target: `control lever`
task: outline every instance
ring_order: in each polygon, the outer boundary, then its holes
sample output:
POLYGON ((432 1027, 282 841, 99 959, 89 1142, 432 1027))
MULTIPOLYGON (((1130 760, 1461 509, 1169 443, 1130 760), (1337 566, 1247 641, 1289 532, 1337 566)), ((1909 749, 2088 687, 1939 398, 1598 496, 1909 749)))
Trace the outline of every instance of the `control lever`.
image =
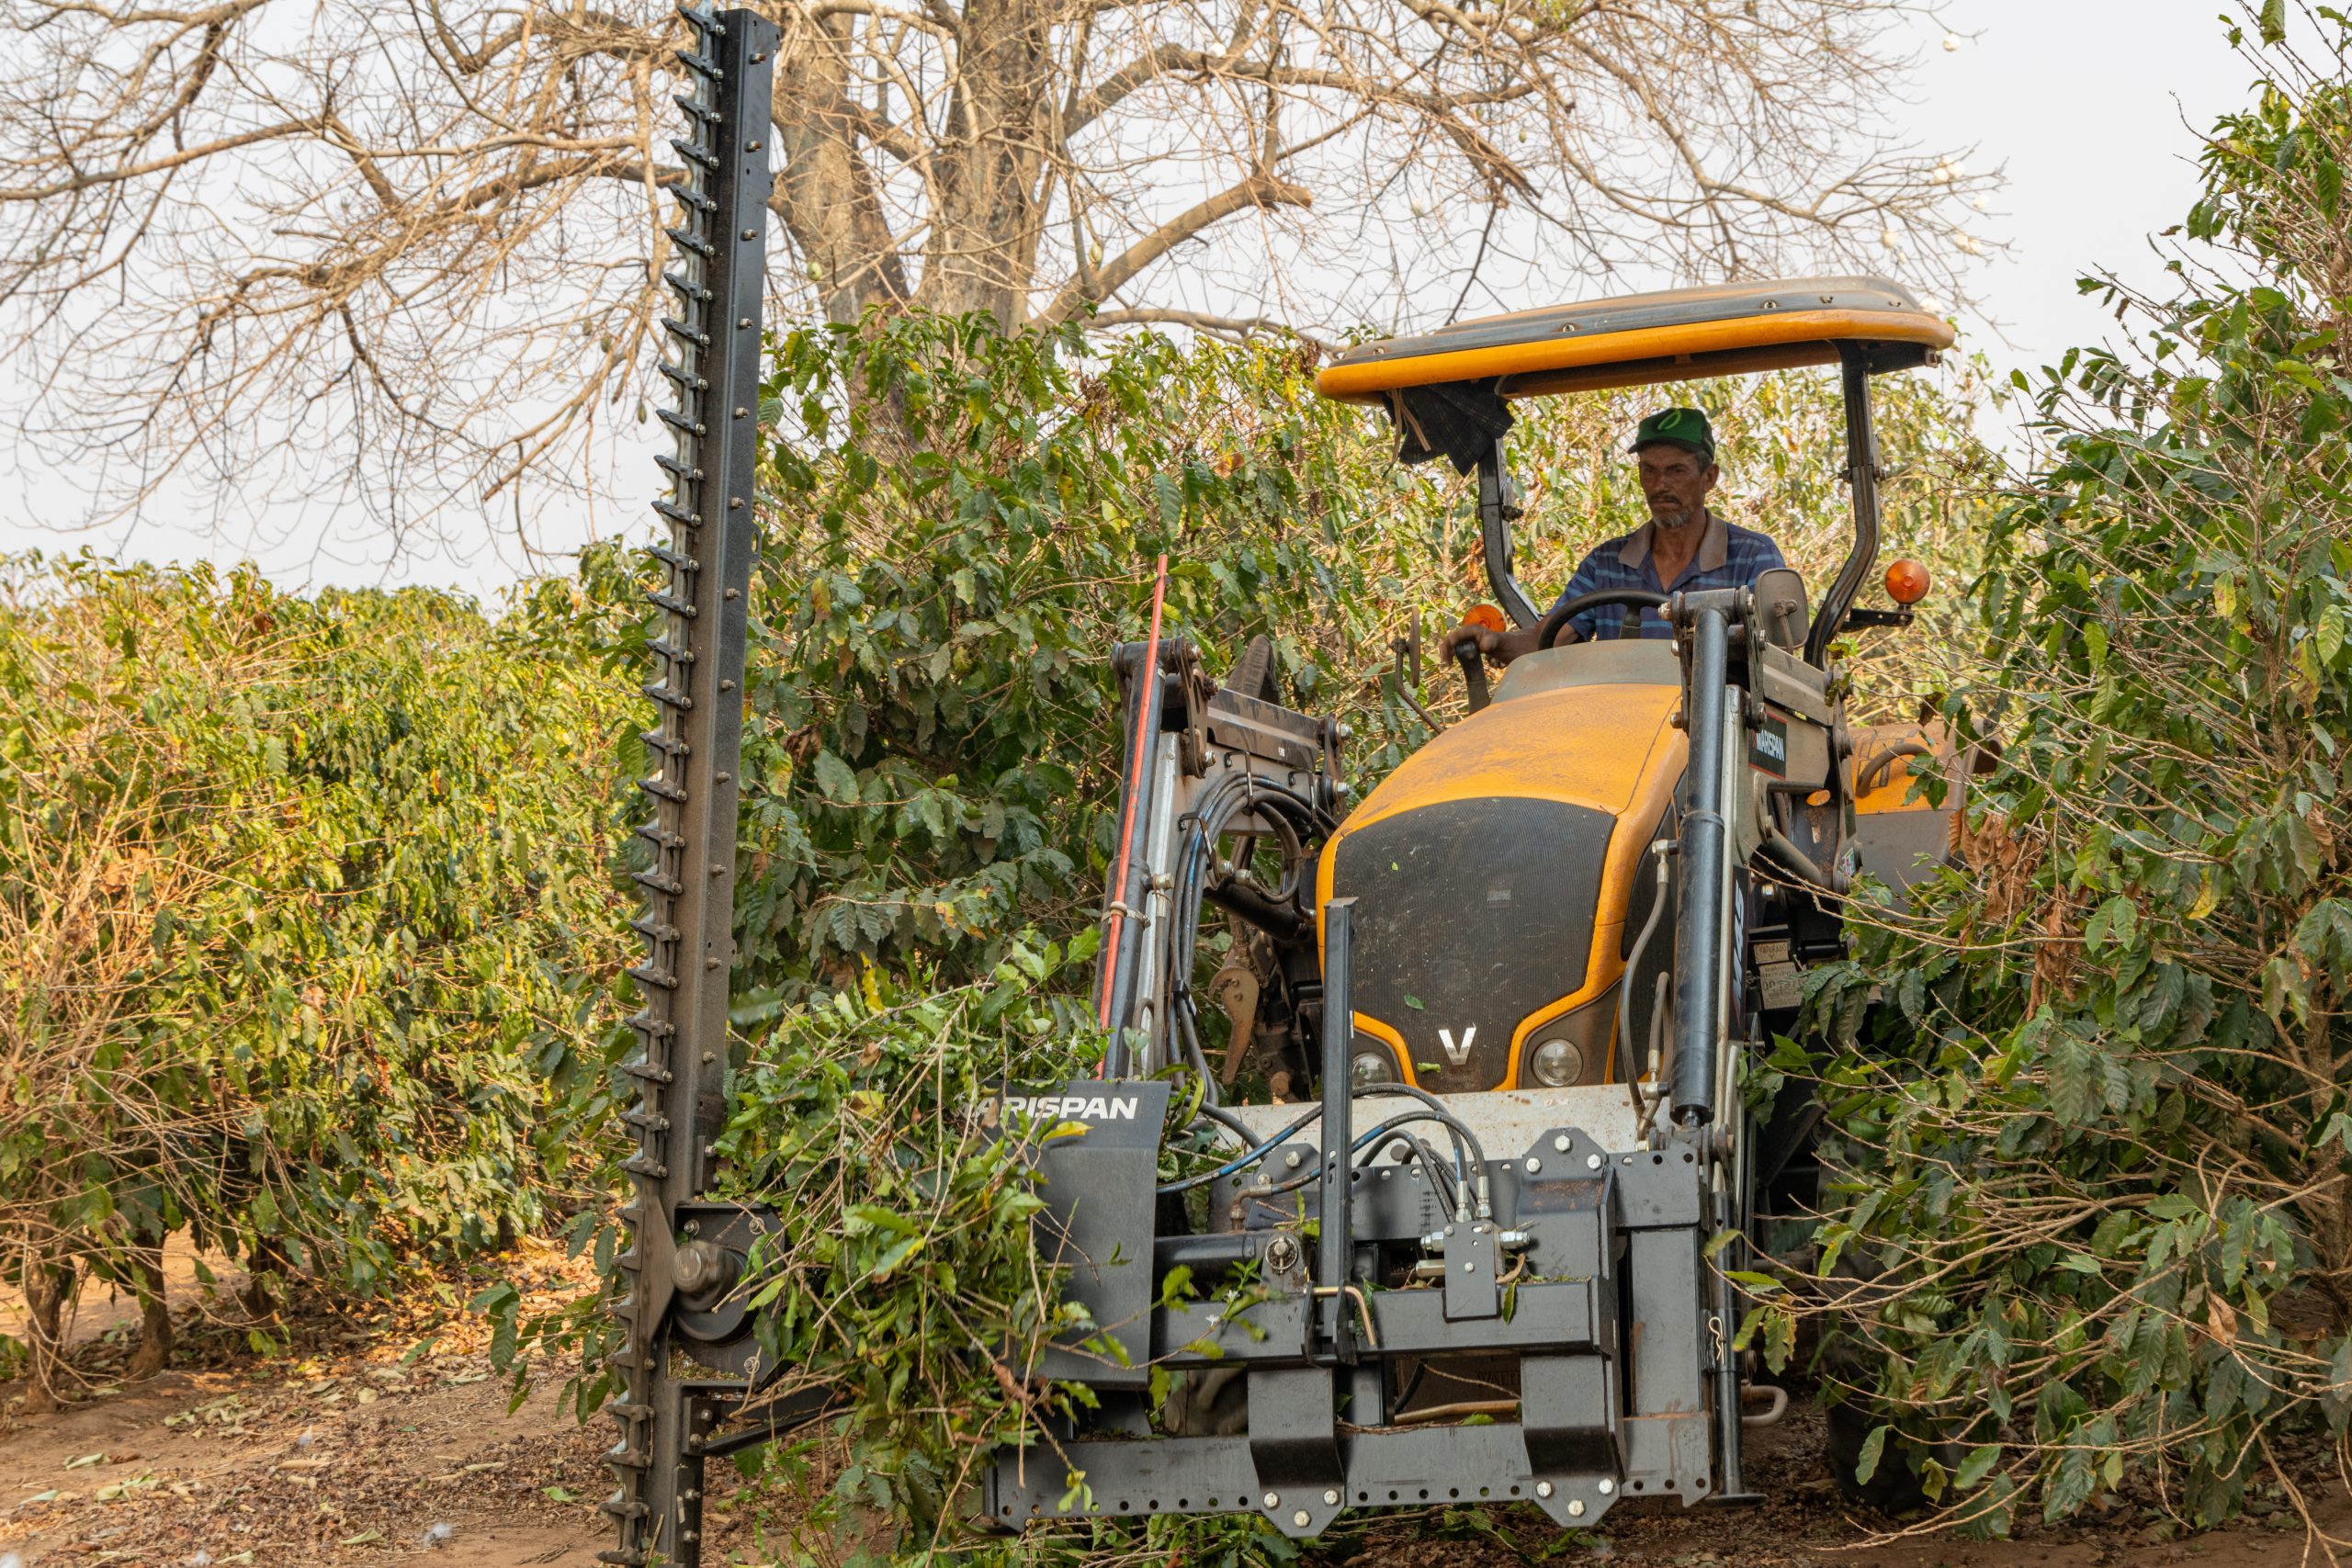
POLYGON ((1407 635, 1393 640, 1390 646, 1395 660, 1391 680, 1396 695, 1418 716, 1433 736, 1446 728, 1422 703, 1417 694, 1422 681, 1421 647, 1419 627, 1417 620, 1408 624, 1407 635))
POLYGON ((1456 645, 1454 656, 1463 671, 1468 691, 1468 712, 1476 714, 1489 705, 1490 697, 1483 654, 1475 640, 1465 640, 1456 645))

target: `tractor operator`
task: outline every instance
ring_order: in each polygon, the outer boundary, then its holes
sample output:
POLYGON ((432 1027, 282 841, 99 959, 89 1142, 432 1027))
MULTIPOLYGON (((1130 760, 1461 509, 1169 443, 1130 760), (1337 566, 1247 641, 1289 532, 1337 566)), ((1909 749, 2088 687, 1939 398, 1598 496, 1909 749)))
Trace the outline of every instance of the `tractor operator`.
MULTIPOLYGON (((1734 525, 1711 511, 1705 502, 1721 477, 1707 414, 1692 407, 1661 409, 1642 421, 1629 451, 1637 457, 1641 487, 1652 516, 1648 525, 1604 543, 1585 557, 1554 607, 1583 595, 1611 589, 1639 589, 1659 593, 1748 586, 1764 571, 1785 564, 1777 544, 1767 535, 1734 525)), ((1503 664, 1535 649, 1536 627, 1498 632, 1465 624, 1447 633, 1440 652, 1450 660, 1460 644, 1473 639, 1488 659, 1503 664)), ((1585 612, 1565 623, 1553 646, 1563 646, 1596 636, 1629 636, 1633 608, 1611 604, 1585 612)), ((1658 606, 1640 607, 1638 636, 1668 637, 1672 631, 1658 606)))

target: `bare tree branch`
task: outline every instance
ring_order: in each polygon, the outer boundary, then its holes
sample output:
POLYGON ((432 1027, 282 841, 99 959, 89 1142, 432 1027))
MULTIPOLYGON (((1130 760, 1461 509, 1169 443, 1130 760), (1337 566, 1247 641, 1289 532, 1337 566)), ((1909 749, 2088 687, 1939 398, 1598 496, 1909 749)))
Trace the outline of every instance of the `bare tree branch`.
MULTIPOLYGON (((1306 189, 1266 173, 1254 175, 1177 214, 1093 274, 1094 299, 1109 298, 1181 243, 1194 238, 1224 219, 1249 209, 1311 205, 1312 196, 1306 189)), ((1068 288, 1039 314, 1046 323, 1057 323, 1090 298, 1075 287, 1068 288)))
MULTIPOLYGON (((1430 321, 1474 292, 1601 291, 1613 273, 1700 280, 1822 266, 1896 271, 1956 300, 1981 175, 1888 144, 1878 113, 1905 62, 1892 46, 1913 7, 1854 0, 767 0, 785 30, 774 99, 778 291, 788 306, 850 321, 868 309, 984 310, 1008 324, 1075 316, 1194 326, 1275 318, 1299 327, 1430 321)), ((230 493, 273 457, 311 458, 310 483, 365 503, 398 536, 452 504, 450 531, 478 530, 481 497, 510 496, 518 519, 558 492, 585 491, 599 444, 639 417, 656 372, 677 22, 650 0, 590 8, 539 0, 234 1, 180 8, 121 0, 0 0, 15 44, 0 74, 0 305, 16 311, 19 427, 53 454, 123 474, 109 501, 127 509, 174 473, 230 493)))

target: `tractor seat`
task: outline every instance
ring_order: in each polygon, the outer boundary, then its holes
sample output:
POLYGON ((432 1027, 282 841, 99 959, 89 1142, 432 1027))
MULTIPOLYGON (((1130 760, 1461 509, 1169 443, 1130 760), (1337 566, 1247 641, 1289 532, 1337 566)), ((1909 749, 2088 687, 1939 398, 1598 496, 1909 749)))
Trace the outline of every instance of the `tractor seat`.
MULTIPOLYGON (((1505 671, 1492 699, 1499 701, 1571 687, 1611 684, 1680 685, 1680 662, 1672 639, 1610 637, 1524 655, 1505 671)), ((1769 639, 1781 650, 1801 649, 1809 623, 1804 579, 1795 570, 1781 566, 1760 573, 1753 586, 1758 611, 1771 629, 1769 639)), ((1766 662, 1789 669, 1804 669, 1795 659, 1771 659, 1766 662)))

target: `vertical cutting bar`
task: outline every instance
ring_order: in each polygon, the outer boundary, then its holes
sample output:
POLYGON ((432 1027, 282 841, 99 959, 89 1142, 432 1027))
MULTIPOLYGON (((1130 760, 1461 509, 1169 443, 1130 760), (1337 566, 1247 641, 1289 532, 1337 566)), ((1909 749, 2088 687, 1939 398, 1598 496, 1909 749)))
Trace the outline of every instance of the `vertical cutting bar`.
POLYGON ((617 1543, 597 1556, 616 1568, 692 1567, 699 1560, 702 1454, 695 1440, 713 1406, 695 1405, 671 1367, 676 1211, 709 1187, 712 1143, 724 1123, 735 845, 749 583, 756 547, 754 488, 772 78, 778 29, 754 11, 681 6, 691 45, 678 53, 687 138, 674 143, 684 162, 662 181, 680 209, 662 280, 673 295, 662 324, 662 367, 679 400, 661 416, 675 445, 661 460, 670 486, 654 506, 669 534, 653 557, 664 575, 648 596, 663 615, 647 685, 657 726, 643 737, 654 767, 639 784, 651 813, 636 835, 650 851, 636 879, 646 894, 646 959, 629 971, 645 1000, 631 1022, 640 1048, 624 1069, 641 1097, 622 1117, 633 1134, 626 1247, 615 1261, 624 1287, 610 1307, 625 1340, 611 1360, 623 1383, 610 1406, 620 1438, 607 1457, 619 1488, 603 1506, 617 1525, 617 1543))
POLYGON ((695 622, 709 630, 685 676, 695 712, 705 716, 686 773, 690 782, 680 829, 688 842, 687 897, 680 900, 680 1029, 689 1048, 679 1081, 693 1084, 688 1107, 695 1135, 674 1156, 665 1197, 674 1202, 701 1194, 709 1185, 708 1145, 724 1125, 731 936, 749 587, 758 547, 755 497, 766 202, 770 190, 766 141, 776 28, 752 11, 721 12, 716 89, 718 168, 709 183, 721 229, 707 265, 702 364, 708 385, 700 396, 701 455, 693 596, 695 622))

